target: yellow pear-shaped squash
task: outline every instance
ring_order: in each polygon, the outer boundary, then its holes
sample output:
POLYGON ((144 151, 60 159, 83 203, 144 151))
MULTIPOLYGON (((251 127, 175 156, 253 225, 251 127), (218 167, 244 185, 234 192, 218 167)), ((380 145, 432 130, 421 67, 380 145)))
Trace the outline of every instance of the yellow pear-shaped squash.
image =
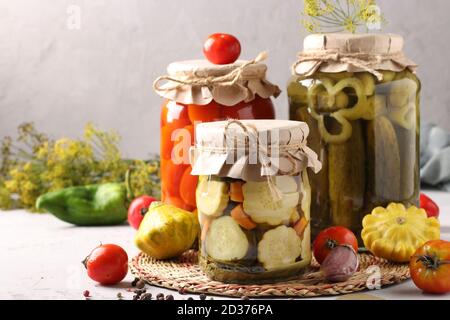
POLYGON ((366 248, 376 256, 397 262, 408 262, 416 250, 429 240, 435 240, 440 238, 440 226, 439 221, 435 218, 428 218, 425 210, 413 206, 407 209, 403 204, 393 203, 386 208, 380 207, 375 208, 371 214, 365 216, 363 220, 363 229, 361 235, 366 248))
POLYGON ((199 232, 199 226, 197 216, 193 213, 183 210, 172 205, 163 204, 159 202, 152 204, 141 223, 138 231, 135 237, 135 244, 141 251, 156 259, 167 259, 175 257, 190 249, 196 240, 199 232))

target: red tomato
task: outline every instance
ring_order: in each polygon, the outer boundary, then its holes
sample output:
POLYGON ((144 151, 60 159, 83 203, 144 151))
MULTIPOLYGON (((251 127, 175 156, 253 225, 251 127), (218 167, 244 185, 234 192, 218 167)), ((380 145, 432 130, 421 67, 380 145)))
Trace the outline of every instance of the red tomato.
MULTIPOLYGON (((179 190, 182 176, 188 165, 182 164, 176 165, 170 160, 161 159, 161 173, 162 189, 164 196, 170 197, 173 196, 179 197, 179 190)), ((164 197, 162 200, 165 201, 164 197)))
POLYGON ((410 260, 410 271, 411 277, 416 286, 425 292, 436 294, 442 294, 450 292, 450 242, 439 240, 434 240, 428 242, 423 246, 417 250, 410 260))
POLYGON ((239 40, 235 37, 229 34, 216 33, 209 36, 205 42, 203 48, 203 52, 206 58, 212 63, 221 65, 234 63, 239 57, 241 52, 241 46, 239 40))
POLYGON ((173 196, 168 196, 170 197, 166 197, 163 202, 166 204, 170 204, 175 206, 179 208, 187 211, 191 211, 194 210, 194 207, 184 202, 181 198, 173 196))
POLYGON ((195 124, 197 122, 209 122, 216 121, 221 119, 221 109, 223 106, 219 104, 212 100, 208 105, 200 106, 202 105, 188 105, 188 113, 190 121, 195 124))
POLYGON ((247 102, 241 102, 234 106, 223 106, 221 109, 221 118, 226 119, 275 119, 275 112, 273 104, 271 100, 262 98, 256 95, 254 100, 247 102))
POLYGON ((187 204, 193 207, 197 206, 196 205, 196 189, 198 181, 198 176, 195 176, 191 175, 192 168, 188 167, 185 171, 181 179, 180 188, 180 195, 183 201, 187 204))
POLYGON ((112 244, 104 244, 94 249, 83 262, 87 270, 88 276, 93 280, 105 285, 110 285, 115 284, 123 280, 127 274, 128 270, 128 257, 126 251, 119 246, 112 244))
POLYGON ((188 113, 188 109, 186 105, 171 100, 167 100, 163 106, 161 116, 163 124, 169 124, 173 125, 173 128, 180 128, 190 124, 188 113))
POLYGON ((130 205, 128 209, 128 221, 131 226, 135 229, 137 230, 138 229, 140 224, 148 210, 152 202, 157 201, 158 200, 154 198, 146 195, 143 195, 133 200, 130 205))
POLYGON ((356 253, 358 250, 358 242, 356 237, 353 232, 346 228, 338 226, 334 226, 336 227, 331 227, 320 232, 316 238, 313 244, 313 249, 314 257, 320 265, 335 246, 342 245, 348 245, 352 246, 356 253))
POLYGON ((428 217, 434 217, 438 218, 440 213, 440 210, 438 206, 432 199, 425 195, 426 194, 421 193, 420 196, 420 208, 424 209, 427 213, 428 217))

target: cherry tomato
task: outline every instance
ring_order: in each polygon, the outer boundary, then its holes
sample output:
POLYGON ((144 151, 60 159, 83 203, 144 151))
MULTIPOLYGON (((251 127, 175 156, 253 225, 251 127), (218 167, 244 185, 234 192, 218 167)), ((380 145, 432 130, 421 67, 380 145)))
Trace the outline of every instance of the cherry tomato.
POLYGON ((438 218, 440 213, 440 210, 437 204, 430 198, 426 195, 422 193, 420 195, 420 208, 424 209, 427 213, 428 218, 429 217, 433 217, 438 218))
POLYGON ((223 106, 221 109, 221 118, 226 119, 275 119, 275 114, 274 107, 272 101, 269 99, 264 99, 256 95, 254 100, 247 102, 241 102, 234 106, 223 106))
MULTIPOLYGON (((161 159, 161 175, 162 189, 164 196, 170 197, 174 196, 179 198, 179 190, 182 176, 184 172, 188 167, 190 165, 180 164, 174 164, 171 160, 161 159)), ((164 197, 162 200, 165 201, 164 197)))
POLYGON ((184 202, 181 198, 173 196, 168 196, 170 197, 165 197, 164 201, 163 201, 164 203, 173 205, 181 209, 188 211, 193 211, 194 209, 194 207, 184 202))
POLYGON ((196 205, 196 189, 198 181, 198 176, 195 176, 191 175, 192 168, 188 167, 185 171, 181 179, 180 188, 180 196, 185 203, 193 207, 197 206, 196 205))
POLYGON ((216 121, 221 119, 221 109, 223 106, 219 104, 212 100, 208 105, 200 106, 202 105, 188 105, 188 113, 190 121, 195 124, 197 122, 209 122, 216 121))
POLYGON ((348 245, 352 246, 356 253, 358 250, 358 242, 356 237, 353 232, 346 228, 338 226, 334 226, 336 227, 331 227, 320 232, 317 236, 313 244, 313 250, 314 256, 318 263, 320 264, 325 260, 326 256, 330 253, 332 249, 339 245, 348 245))
POLYGON ((180 128, 185 126, 190 123, 188 113, 188 109, 186 105, 170 100, 166 100, 162 107, 161 118, 163 125, 168 124, 172 124, 174 128, 180 128))
POLYGON ((143 195, 133 200, 130 205, 128 209, 128 221, 131 226, 135 229, 137 230, 138 229, 140 224, 148 210, 152 202, 157 201, 158 200, 154 198, 146 195, 143 195))
POLYGON ((203 52, 206 58, 212 63, 221 65, 234 63, 239 57, 241 52, 241 46, 239 40, 235 37, 229 34, 216 33, 209 36, 205 42, 203 48, 203 52))
POLYGON ((86 267, 88 276, 93 280, 105 285, 110 285, 115 284, 123 280, 127 274, 128 270, 128 256, 124 249, 117 245, 113 244, 104 244, 94 249, 86 258, 83 262, 84 266, 86 267))
POLYGON ((450 242, 439 240, 434 240, 428 242, 423 246, 417 250, 411 258, 409 267, 412 280, 418 288, 428 293, 438 294, 442 294, 450 292, 450 242))

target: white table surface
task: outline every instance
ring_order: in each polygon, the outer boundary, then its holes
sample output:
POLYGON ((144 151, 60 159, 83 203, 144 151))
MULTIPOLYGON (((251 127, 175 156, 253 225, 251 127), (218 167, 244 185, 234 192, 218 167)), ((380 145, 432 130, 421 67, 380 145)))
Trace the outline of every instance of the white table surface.
MULTIPOLYGON (((86 255, 101 242, 118 244, 126 250, 130 258, 137 254, 138 250, 133 245, 134 230, 127 225, 110 227, 75 227, 59 220, 48 214, 33 214, 18 210, 19 211, 0 212, 0 252, 2 257, 0 265, 0 272, 2 279, 0 283, 0 299, 84 299, 82 294, 84 290, 89 290, 93 299, 116 299, 117 292, 121 292, 125 299, 131 299, 133 294, 127 291, 133 278, 130 272, 124 281, 116 286, 110 287, 100 286, 88 278, 81 262, 86 255)), ((371 296, 387 299, 450 299, 450 294, 442 296, 425 295, 415 287, 411 280, 401 284, 389 287, 385 289, 367 292, 371 296)), ((437 202, 441 209, 442 239, 450 240, 450 194, 437 191, 428 191, 427 193, 437 202)), ((155 287, 147 287, 147 292, 171 294, 177 299, 186 299, 188 295, 180 296, 177 292, 155 287)), ((218 296, 213 299, 223 299, 218 296)), ((337 299, 333 297, 325 299, 337 299)), ((193 295, 196 300, 198 296, 193 295)))

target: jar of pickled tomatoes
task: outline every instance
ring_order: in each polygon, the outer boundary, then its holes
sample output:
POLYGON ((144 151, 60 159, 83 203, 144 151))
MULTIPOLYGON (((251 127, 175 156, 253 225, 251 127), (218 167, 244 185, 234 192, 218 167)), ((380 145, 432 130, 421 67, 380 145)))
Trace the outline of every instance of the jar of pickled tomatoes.
POLYGON ((275 119, 275 112, 271 97, 277 97, 280 92, 280 88, 266 80, 267 66, 260 62, 265 58, 264 54, 251 61, 239 60, 231 64, 223 65, 217 65, 205 60, 196 60, 176 62, 170 64, 167 69, 168 75, 160 77, 155 81, 154 86, 155 92, 165 99, 162 105, 161 114, 161 135, 160 139, 162 201, 190 211, 196 209, 196 200, 195 193, 198 177, 191 175, 191 167, 189 163, 189 150, 194 142, 196 124, 204 122, 209 122, 232 119, 275 119))

